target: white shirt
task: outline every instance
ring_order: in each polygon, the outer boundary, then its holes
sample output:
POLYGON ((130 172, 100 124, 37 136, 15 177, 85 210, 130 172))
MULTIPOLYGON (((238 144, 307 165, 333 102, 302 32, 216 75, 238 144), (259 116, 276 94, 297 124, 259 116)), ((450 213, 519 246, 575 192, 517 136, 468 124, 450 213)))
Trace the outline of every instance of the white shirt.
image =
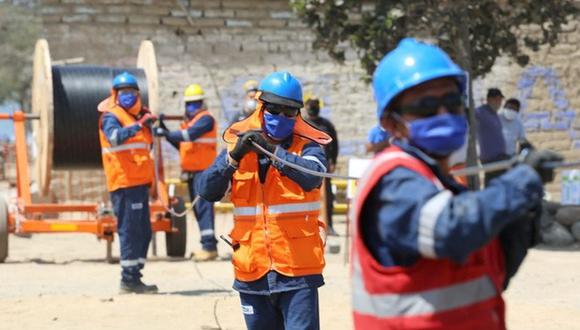
POLYGON ((502 131, 504 138, 506 146, 506 154, 510 156, 515 155, 518 141, 525 138, 525 129, 521 120, 519 113, 515 118, 511 120, 506 118, 505 112, 503 108, 499 113, 499 117, 502 125, 502 131))

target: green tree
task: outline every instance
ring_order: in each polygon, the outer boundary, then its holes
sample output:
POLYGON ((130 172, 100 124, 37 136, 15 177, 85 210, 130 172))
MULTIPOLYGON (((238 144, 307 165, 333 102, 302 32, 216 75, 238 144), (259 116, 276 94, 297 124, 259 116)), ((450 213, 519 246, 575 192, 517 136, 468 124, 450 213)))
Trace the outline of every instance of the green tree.
POLYGON ((27 105, 32 72, 32 59, 35 42, 41 31, 41 24, 39 19, 35 16, 33 11, 29 9, 11 5, 0 5, 0 104, 6 101, 14 101, 19 102, 21 106, 27 105))
MULTIPOLYGON (((366 80, 369 80, 378 62, 384 55, 395 47, 402 38, 409 36, 424 39, 428 39, 442 47, 464 69, 470 73, 470 79, 484 75, 490 71, 498 56, 507 55, 523 66, 529 62, 529 57, 523 49, 535 51, 543 44, 555 45, 563 26, 569 21, 578 17, 579 9, 572 0, 369 0, 365 1, 347 0, 292 0, 291 4, 300 17, 316 34, 313 48, 324 50, 333 58, 342 62, 345 58, 345 49, 349 44, 357 51, 362 66, 367 73, 366 80), (525 34, 535 26, 537 32, 525 34)), ((468 165, 474 165, 476 161, 475 146, 476 141, 475 130, 471 130, 468 158, 468 165)), ((469 121, 475 123, 474 112, 469 111, 469 121)), ((470 108, 473 109, 473 99, 470 97, 470 108)), ((470 185, 477 185, 476 179, 470 185)))

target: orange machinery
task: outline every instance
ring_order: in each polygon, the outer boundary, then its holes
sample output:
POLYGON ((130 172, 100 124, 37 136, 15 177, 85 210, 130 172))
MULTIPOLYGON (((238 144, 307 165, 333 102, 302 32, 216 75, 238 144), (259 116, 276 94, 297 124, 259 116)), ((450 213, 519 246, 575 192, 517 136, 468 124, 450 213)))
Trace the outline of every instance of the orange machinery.
MULTIPOLYGON (((14 132, 16 149, 17 197, 9 209, 6 202, 0 199, 0 262, 4 261, 8 254, 8 239, 9 233, 27 234, 46 233, 90 233, 107 242, 107 260, 112 261, 111 252, 112 243, 116 229, 116 220, 110 211, 104 209, 96 203, 92 204, 36 204, 31 201, 29 166, 25 133, 25 120, 38 120, 39 116, 31 115, 18 111, 11 114, 0 114, 0 120, 12 120, 14 124, 14 132), (72 220, 63 220, 46 218, 46 214, 73 213, 71 212, 84 214, 88 216, 72 220)), ((178 198, 169 198, 164 180, 162 161, 158 163, 159 174, 157 183, 159 189, 152 189, 155 198, 150 204, 152 231, 157 232, 166 232, 167 255, 174 257, 183 257, 185 253, 186 236, 185 217, 171 216, 163 205, 169 205, 170 200, 175 211, 180 212, 184 210, 183 201, 178 198)), ((156 144, 157 152, 159 156, 161 152, 160 145, 156 144)), ((156 254, 155 240, 153 240, 153 253, 156 254)))

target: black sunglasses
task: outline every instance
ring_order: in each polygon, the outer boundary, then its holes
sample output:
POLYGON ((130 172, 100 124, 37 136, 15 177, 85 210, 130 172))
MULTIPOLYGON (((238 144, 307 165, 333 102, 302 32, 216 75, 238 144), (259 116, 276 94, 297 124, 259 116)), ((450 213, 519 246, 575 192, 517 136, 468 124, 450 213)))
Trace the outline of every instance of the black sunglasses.
POLYGON ((283 115, 286 117, 292 118, 297 116, 299 112, 299 110, 300 109, 287 106, 268 103, 264 103, 264 107, 266 111, 273 115, 283 115))
POLYGON ((438 111, 441 106, 445 107, 450 114, 463 114, 464 96, 461 94, 456 92, 452 92, 439 97, 428 96, 418 100, 410 104, 397 107, 395 111, 402 114, 409 114, 424 117, 428 117, 437 115, 438 111))

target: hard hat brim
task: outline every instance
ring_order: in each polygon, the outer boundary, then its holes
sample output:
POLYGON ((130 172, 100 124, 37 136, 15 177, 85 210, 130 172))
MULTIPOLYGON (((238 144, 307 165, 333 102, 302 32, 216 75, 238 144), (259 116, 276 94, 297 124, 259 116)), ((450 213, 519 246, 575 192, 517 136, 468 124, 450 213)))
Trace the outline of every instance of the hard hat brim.
POLYGON ((275 104, 283 105, 300 109, 304 106, 303 102, 283 97, 270 93, 262 91, 262 92, 259 98, 261 100, 268 103, 275 104))
POLYGON ((204 96, 202 95, 197 95, 193 96, 184 96, 184 102, 188 102, 199 101, 204 99, 204 96))
POLYGON ((137 84, 131 83, 121 83, 116 85, 113 87, 116 91, 117 90, 124 88, 132 88, 138 90, 139 90, 139 86, 137 84))

